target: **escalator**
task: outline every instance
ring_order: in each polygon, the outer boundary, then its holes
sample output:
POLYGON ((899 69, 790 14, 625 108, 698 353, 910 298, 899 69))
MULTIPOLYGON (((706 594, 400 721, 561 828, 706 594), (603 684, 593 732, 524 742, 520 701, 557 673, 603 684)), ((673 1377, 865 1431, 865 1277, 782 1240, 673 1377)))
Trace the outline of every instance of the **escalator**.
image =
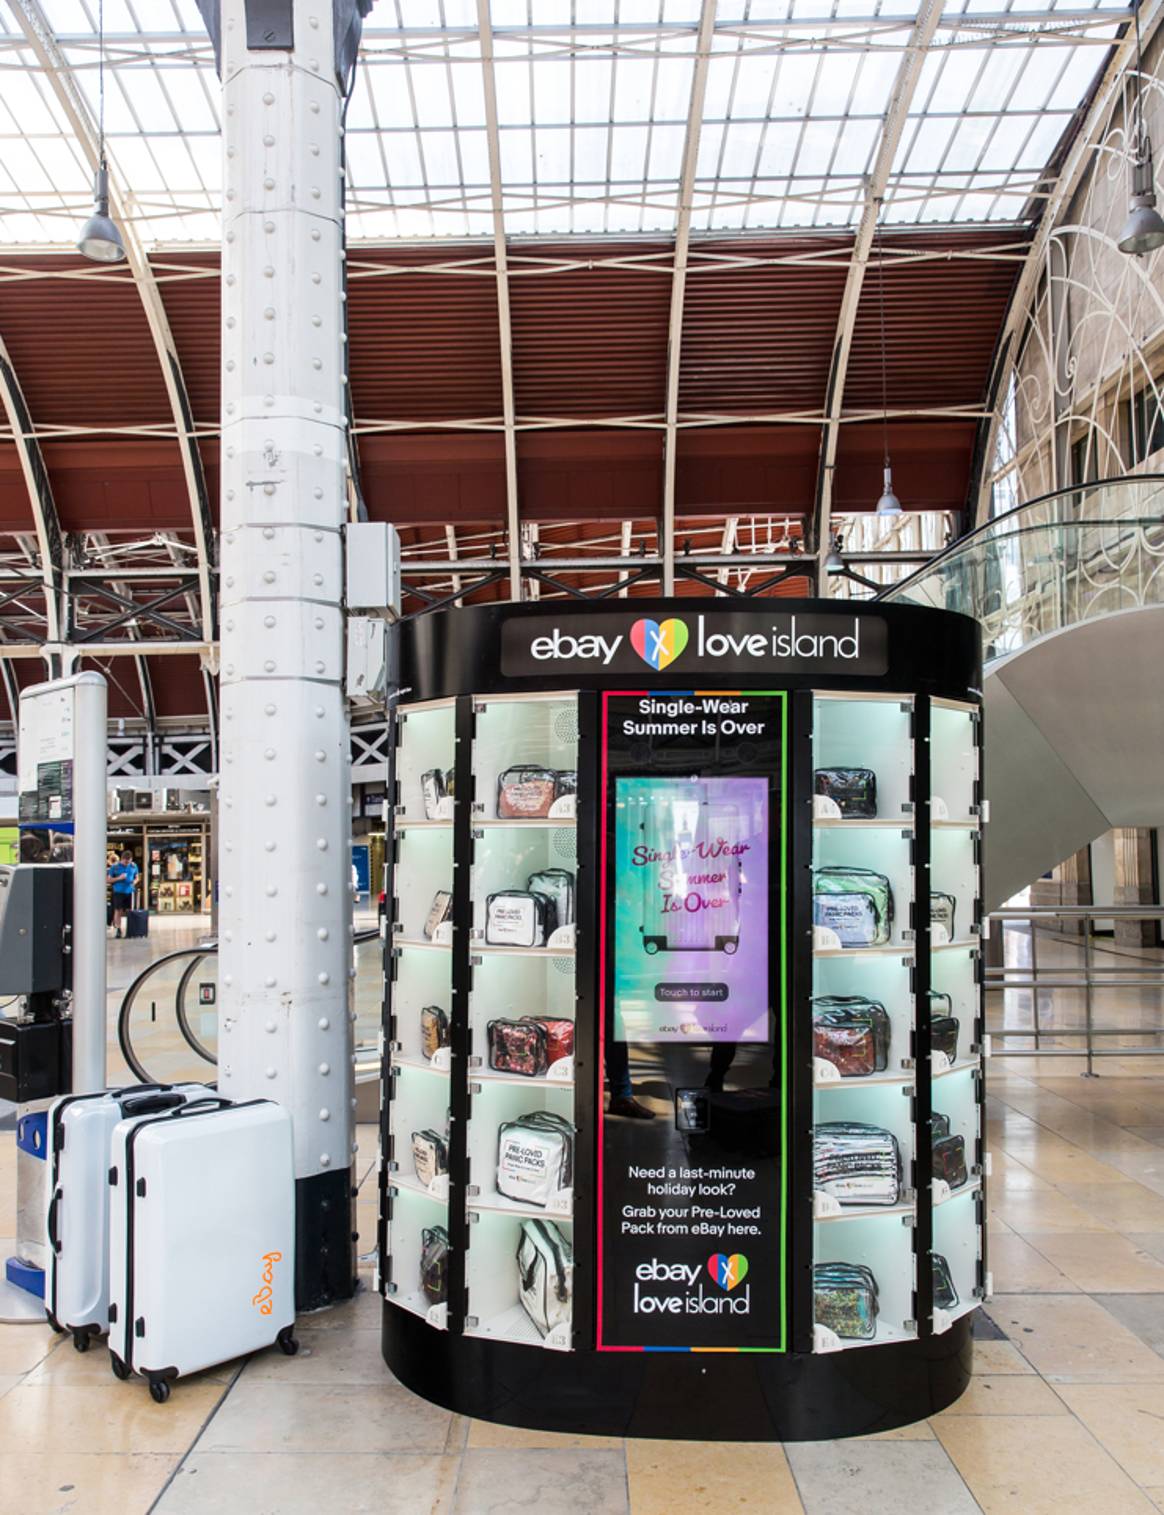
POLYGON ((1164 827, 1164 699, 1160 688, 1164 660, 1164 478, 1154 475, 1107 481, 1045 497, 999 516, 878 597, 886 601, 934 606, 971 615, 981 623, 985 654, 986 788, 992 845, 986 850, 985 907, 989 911, 1112 827, 1164 827))

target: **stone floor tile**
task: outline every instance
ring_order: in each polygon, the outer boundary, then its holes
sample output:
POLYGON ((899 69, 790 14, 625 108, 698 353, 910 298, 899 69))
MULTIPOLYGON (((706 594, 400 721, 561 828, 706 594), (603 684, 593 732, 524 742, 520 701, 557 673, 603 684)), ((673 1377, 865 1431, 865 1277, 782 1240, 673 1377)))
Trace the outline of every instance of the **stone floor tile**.
POLYGON ((629 1515, 625 1456, 621 1451, 600 1450, 474 1449, 464 1454, 454 1505, 455 1515, 507 1515, 527 1511, 532 1515, 629 1515))
POLYGON ((621 1437, 577 1435, 528 1429, 474 1419, 469 1420, 467 1446, 472 1449, 485 1448, 535 1448, 549 1450, 564 1448, 622 1450, 625 1443, 621 1437))
POLYGON ((930 1442, 879 1443, 846 1441, 790 1444, 785 1448, 806 1515, 898 1515, 923 1490, 926 1515, 975 1515, 975 1501, 941 1446, 930 1442))
POLYGON ((1138 1248, 1124 1236, 1097 1232, 1074 1233, 1053 1231, 1048 1233, 1026 1232, 1026 1238, 1054 1266, 1058 1268, 1078 1287, 1089 1293, 1164 1293, 1164 1263, 1138 1248))
POLYGON ((991 1217, 997 1216, 1012 1230, 1026 1238, 1033 1232, 1063 1231, 1068 1232, 1096 1231, 1102 1234, 1113 1229, 1054 1189, 995 1194, 988 1190, 988 1204, 991 1217))
POLYGON ((1116 1382, 1149 1380, 1164 1383, 1164 1361, 1096 1302, 1083 1295, 996 1296, 987 1309, 1037 1371, 1055 1383, 1061 1380, 1116 1382))
POLYGON ((1096 1294, 1097 1301, 1128 1329, 1159 1354, 1164 1355, 1164 1294, 1096 1294))
POLYGON ((1058 1388, 1063 1401, 1132 1479, 1142 1486, 1164 1489, 1164 1412, 1158 1387, 1153 1385, 1064 1384, 1058 1388))
POLYGON ((941 1418, 935 1424, 937 1434, 985 1515, 1096 1515, 1096 1511, 1138 1515, 1153 1508, 1111 1456, 1069 1416, 941 1418))
POLYGON ((296 1334, 301 1337, 311 1331, 358 1328, 380 1331, 383 1302, 381 1296, 370 1287, 364 1287, 352 1298, 313 1312, 299 1315, 296 1324, 296 1334))
MULTIPOLYGON (((990 1236, 990 1266, 993 1274, 995 1291, 999 1293, 1023 1293, 1042 1292, 1065 1293, 1076 1292, 1079 1287, 1058 1268, 1029 1240, 1017 1234, 990 1236)), ((1107 1233, 1095 1233, 1103 1237, 1107 1233)))
POLYGON ((853 1438, 856 1441, 930 1441, 934 1439, 934 1433, 928 1421, 919 1421, 890 1430, 853 1438))
POLYGON ((1058 1188, 1068 1199, 1113 1228, 1125 1233, 1131 1230, 1164 1232, 1164 1196, 1141 1184, 1125 1181, 1097 1183, 1060 1183, 1058 1188))
POLYGON ((1036 1370, 1012 1342, 1004 1340, 981 1340, 976 1338, 973 1347, 973 1371, 975 1375, 1033 1374, 1036 1370))
POLYGON ((1127 1230, 1124 1234, 1139 1248, 1160 1260, 1164 1261, 1164 1231, 1156 1232, 1147 1232, 1139 1230, 1127 1230))
POLYGON ((1070 1413, 1055 1391, 1037 1375, 1030 1374, 974 1375, 967 1389, 956 1402, 931 1420, 935 1424, 948 1416, 969 1415, 985 1416, 1000 1415, 1060 1415, 1070 1413))
POLYGON ((730 1510, 733 1515, 801 1515, 803 1508, 784 1449, 776 1443, 705 1443, 631 1440, 627 1444, 626 1455, 631 1515, 685 1515, 689 1512, 730 1510))
POLYGON ((330 1329, 297 1332, 301 1350, 293 1357, 288 1357, 276 1348, 254 1355, 245 1366, 248 1382, 265 1381, 308 1384, 357 1384, 390 1385, 397 1382, 380 1355, 380 1330, 337 1326, 330 1329))
POLYGON ((227 1390, 224 1385, 191 1380, 175 1386, 170 1401, 164 1406, 155 1405, 143 1379, 120 1383, 111 1378, 109 1385, 71 1384, 59 1381, 17 1385, 0 1399, 0 1450, 36 1446, 55 1457, 57 1449, 66 1449, 71 1453, 184 1453, 193 1444, 205 1422, 227 1390))
POLYGON ((1154 1126, 1128 1126, 1129 1130, 1142 1139, 1156 1145, 1164 1147, 1164 1126, 1156 1125, 1154 1126))
POLYGON ((43 1444, 36 1450, 12 1451, 8 1442, 0 1453, 0 1507, 14 1515, 145 1515, 180 1461, 176 1455, 129 1453, 124 1455, 80 1453, 62 1441, 55 1441, 48 1456, 43 1444))
POLYGON ((41 1362, 58 1343, 59 1339, 46 1324, 0 1324, 0 1374, 24 1374, 41 1362))
MULTIPOLYGON (((445 1452, 453 1416, 398 1386, 311 1384, 248 1379, 244 1374, 198 1442, 197 1450, 261 1453, 302 1452, 311 1447, 325 1447, 333 1453, 445 1452)), ((0 1399, 0 1416, 7 1401, 0 1399)))
POLYGON ((320 1515, 331 1510, 349 1515, 450 1515, 459 1467, 458 1457, 417 1454, 321 1453, 312 1455, 196 1452, 186 1459, 156 1506, 156 1515, 253 1515, 320 1515))

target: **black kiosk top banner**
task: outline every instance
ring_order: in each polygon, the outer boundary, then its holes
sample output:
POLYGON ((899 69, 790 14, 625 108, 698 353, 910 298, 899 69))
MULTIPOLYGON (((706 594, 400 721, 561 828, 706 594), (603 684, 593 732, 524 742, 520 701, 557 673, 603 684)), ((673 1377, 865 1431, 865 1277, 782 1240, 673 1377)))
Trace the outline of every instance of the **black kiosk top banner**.
POLYGON ((717 688, 870 688, 911 690, 957 699, 981 685, 981 632, 973 619, 921 606, 847 601, 689 598, 482 605, 421 614, 400 627, 398 680, 408 702, 502 689, 717 688))
POLYGON ((623 612, 592 615, 579 624, 573 615, 545 615, 509 621, 502 631, 501 672, 511 677, 551 671, 565 675, 661 673, 671 669, 686 676, 733 674, 743 679, 757 669, 819 674, 853 673, 882 676, 888 668, 888 631, 884 618, 874 615, 824 615, 807 611, 712 614, 701 610, 660 619, 623 612))

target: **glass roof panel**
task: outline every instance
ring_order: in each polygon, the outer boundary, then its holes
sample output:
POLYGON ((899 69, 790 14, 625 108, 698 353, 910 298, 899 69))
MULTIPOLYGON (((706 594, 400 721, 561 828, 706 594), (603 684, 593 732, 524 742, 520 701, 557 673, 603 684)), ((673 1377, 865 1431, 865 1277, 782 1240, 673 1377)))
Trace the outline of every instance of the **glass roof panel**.
MULTIPOLYGON (((513 235, 673 233, 678 222, 702 0, 490 0, 504 228, 513 235)), ((691 202, 691 227, 698 233, 856 225, 887 109, 895 96, 918 8, 916 0, 718 0, 710 56, 699 67, 704 93, 691 202)), ((1125 0, 1063 0, 1019 11, 1015 0, 945 0, 942 25, 928 46, 885 191, 883 217, 891 223, 1016 222, 1037 213, 1033 190, 1094 81, 1129 10, 1125 0)), ((378 0, 365 26, 362 60, 346 118, 349 239, 490 237, 493 231, 484 64, 476 0, 378 0)), ((106 0, 106 136, 115 186, 146 246, 213 243, 218 235, 220 87, 194 0, 106 0)), ((12 0, 0 0, 0 245, 69 246, 90 205, 91 181, 86 154, 73 139, 59 91, 75 89, 95 119, 97 108, 97 0, 40 0, 67 73, 56 80, 37 65, 12 0)))

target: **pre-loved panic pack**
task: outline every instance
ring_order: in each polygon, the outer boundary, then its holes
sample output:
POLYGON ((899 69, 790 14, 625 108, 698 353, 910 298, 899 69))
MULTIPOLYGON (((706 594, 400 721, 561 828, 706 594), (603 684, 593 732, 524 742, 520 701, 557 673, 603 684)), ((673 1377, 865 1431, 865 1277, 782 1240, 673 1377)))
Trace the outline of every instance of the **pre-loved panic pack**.
POLYGON ((448 1146, 445 1137, 440 1133, 431 1129, 411 1132, 411 1148, 414 1171, 419 1182, 428 1187, 436 1177, 448 1173, 448 1146))
POLYGON ((930 925, 945 928, 948 940, 953 941, 955 936, 956 899, 954 895, 943 891, 931 890, 930 895, 930 925))
POLYGON ((423 934, 425 938, 431 940, 434 936, 437 928, 451 917, 453 900, 451 891, 438 890, 434 895, 433 900, 423 926, 423 934))
POLYGON ((431 1059, 439 1049, 448 1045, 450 1036, 450 1021, 448 1013, 438 1005, 423 1006, 420 1012, 420 1040, 422 1055, 427 1059, 431 1059))
POLYGON ((862 1077, 887 1069, 890 1035, 890 1019, 882 1003, 860 996, 815 996, 813 1000, 813 1055, 835 1064, 842 1077, 862 1077))
POLYGON ((555 769, 529 764, 513 766, 503 771, 498 777, 497 816, 504 819, 536 819, 548 817, 552 806, 558 794, 558 775, 555 769))
POLYGON ((574 1052, 574 1023, 568 1019, 545 1016, 530 1016, 522 1018, 537 1022, 545 1028, 547 1035, 546 1053, 548 1066, 568 1057, 572 1057, 574 1052))
POLYGON ((874 770, 858 767, 827 767, 814 770, 815 793, 832 799, 838 806, 843 818, 874 819, 877 815, 877 782, 874 770))
POLYGON ((550 932, 559 927, 572 924, 575 918, 575 875, 569 870, 557 868, 548 868, 531 874, 527 880, 527 890, 545 896, 553 902, 554 910, 553 922, 549 927, 550 932))
POLYGON ((834 930, 843 947, 865 947, 886 945, 890 939, 893 920, 893 892, 888 877, 876 871, 864 868, 836 865, 816 868, 813 875, 813 924, 834 930))
POLYGON ((948 1260, 940 1254, 931 1252, 933 1291, 933 1306, 947 1311, 958 1307, 959 1299, 948 1260))
POLYGON ((948 1117, 934 1111, 931 1124, 932 1138, 932 1177, 945 1181, 952 1190, 967 1183, 968 1175, 964 1136, 951 1132, 948 1117))
POLYGON ((843 1262, 827 1262, 813 1266, 814 1316, 816 1323, 829 1329, 843 1339, 872 1340, 876 1335, 879 1306, 877 1282, 872 1270, 866 1266, 843 1262))
POLYGON ((503 890, 488 895, 486 905, 485 940, 488 945, 523 947, 527 948, 544 946, 554 928, 555 911, 553 901, 545 894, 533 891, 503 890))
POLYGON ((516 1254, 519 1296, 523 1308, 543 1338, 558 1326, 568 1326, 571 1318, 573 1271, 573 1256, 570 1244, 559 1228, 552 1222, 543 1220, 527 1220, 522 1222, 516 1254))
POLYGON ((952 1015, 952 996, 932 989, 929 993, 929 1001, 931 1020, 931 1050, 943 1052, 952 1064, 956 1061, 960 1027, 958 1019, 952 1015))
POLYGON ((488 1066, 495 1071, 537 1078, 545 1073, 549 1066, 549 1034, 544 1023, 531 1018, 517 1019, 498 1018, 487 1024, 488 1066))
POLYGON ((571 1189, 573 1184, 574 1126, 568 1120, 546 1111, 535 1111, 503 1123, 499 1126, 496 1183, 498 1192, 515 1201, 545 1207, 560 1193, 571 1189))
POLYGON ((422 1229, 419 1269, 421 1291, 430 1306, 446 1303, 448 1295, 448 1261, 450 1241, 447 1230, 441 1226, 422 1229))
POLYGON ((421 784, 424 814, 427 820, 438 820, 441 815, 441 801, 446 797, 448 790, 444 772, 440 769, 430 769, 421 774, 421 784))
POLYGON ((843 1206, 889 1206, 898 1203, 902 1186, 902 1166, 898 1142, 892 1133, 876 1126, 854 1122, 832 1122, 814 1126, 814 1187, 837 1200, 843 1206))

